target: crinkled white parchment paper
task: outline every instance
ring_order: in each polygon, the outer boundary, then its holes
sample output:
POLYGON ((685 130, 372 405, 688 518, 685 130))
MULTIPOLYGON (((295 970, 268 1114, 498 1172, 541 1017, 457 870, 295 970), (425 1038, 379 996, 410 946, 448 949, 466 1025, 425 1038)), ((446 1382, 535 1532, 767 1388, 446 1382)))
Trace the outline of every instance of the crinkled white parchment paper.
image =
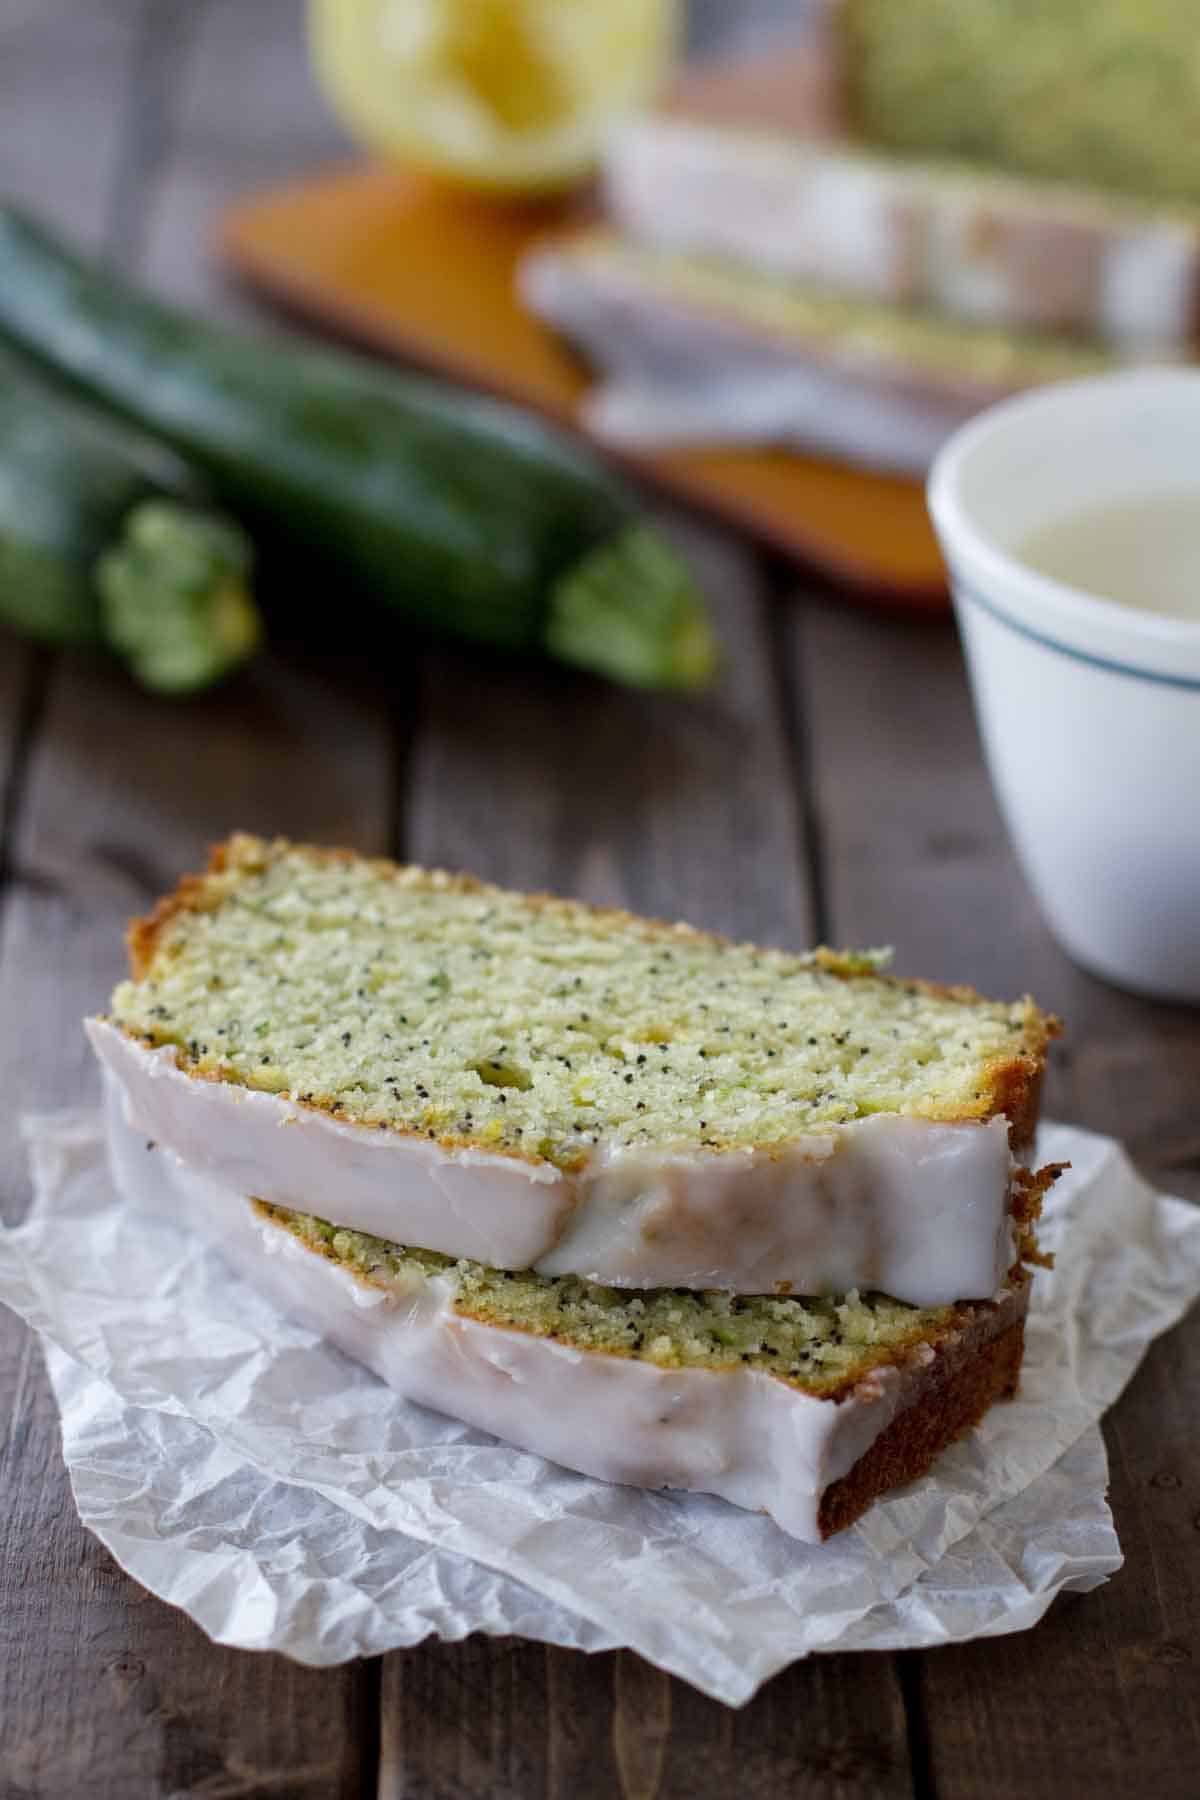
POLYGON ((277 1313, 186 1231, 131 1210, 112 1193, 97 1117, 76 1113, 31 1124, 36 1203, 25 1225, 0 1235, 0 1296, 42 1333, 63 1419, 64 1450, 81 1516, 137 1580, 189 1613, 217 1640, 325 1664, 438 1636, 512 1633, 589 1650, 625 1644, 710 1694, 736 1705, 789 1661, 819 1649, 915 1646, 1021 1629, 1038 1619, 1059 1590, 1094 1587, 1121 1562, 1104 1495, 1107 1471, 1096 1419, 1126 1383, 1149 1342, 1178 1318, 1200 1289, 1200 1209, 1152 1193, 1112 1140, 1060 1126, 1042 1130, 1039 1156, 1075 1165, 1053 1194, 1041 1234, 1059 1265, 1036 1279, 1022 1392, 943 1458, 933 1474, 877 1506, 857 1526, 820 1547, 798 1545, 765 1519, 709 1498, 616 1488, 569 1472, 397 1398, 370 1374, 277 1313))

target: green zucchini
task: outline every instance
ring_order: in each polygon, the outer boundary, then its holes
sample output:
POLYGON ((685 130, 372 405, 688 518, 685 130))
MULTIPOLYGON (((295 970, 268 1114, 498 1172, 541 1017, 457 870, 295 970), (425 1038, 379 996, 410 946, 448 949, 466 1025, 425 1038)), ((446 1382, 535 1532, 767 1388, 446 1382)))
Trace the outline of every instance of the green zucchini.
POLYGON ((714 640, 689 570, 665 540, 641 522, 623 484, 564 436, 515 409, 362 359, 293 341, 250 340, 137 293, 10 210, 0 210, 0 336, 99 403, 167 441, 206 472, 216 490, 250 525, 284 526, 291 541, 348 581, 427 625, 479 642, 516 650, 538 649, 633 684, 687 689, 706 685, 716 664, 714 640))
POLYGON ((119 655, 142 684, 159 692, 184 692, 208 685, 244 660, 260 641, 258 615, 246 587, 251 557, 249 543, 239 526, 199 506, 196 479, 175 455, 108 416, 85 408, 36 376, 11 353, 0 351, 0 621, 42 641, 62 645, 105 645, 119 655))

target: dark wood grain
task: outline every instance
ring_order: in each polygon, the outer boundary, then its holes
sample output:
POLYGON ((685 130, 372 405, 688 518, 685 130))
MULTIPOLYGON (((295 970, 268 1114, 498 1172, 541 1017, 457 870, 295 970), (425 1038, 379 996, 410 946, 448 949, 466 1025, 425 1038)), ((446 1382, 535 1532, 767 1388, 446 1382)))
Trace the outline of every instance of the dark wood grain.
MULTIPOLYGON (((1098 982, 1074 967, 1050 940, 1015 866, 981 762, 958 645, 951 630, 905 627, 815 607, 795 620, 793 669, 808 729, 814 807, 831 931, 840 942, 894 942, 899 967, 1003 994, 1030 988, 1068 1021, 1068 1033, 1054 1060, 1046 1098, 1047 1113, 1120 1135, 1158 1184, 1200 1197, 1196 1110, 1200 1087, 1200 1032, 1195 1011, 1151 1005, 1098 982)), ((1028 1797, 1115 1793, 1133 1779, 1160 1797, 1194 1795, 1200 1756, 1200 1445, 1194 1428, 1200 1384, 1200 1317, 1193 1316, 1157 1345, 1105 1424, 1112 1466, 1112 1502, 1127 1561, 1123 1574, 1091 1596, 1061 1600, 1034 1633, 915 1658, 915 1693, 937 1793, 1028 1797)))
POLYGON ((183 0, 190 53, 177 67, 169 131, 169 202, 155 205, 153 228, 142 247, 141 267, 154 288, 190 307, 236 317, 248 330, 278 330, 277 322, 254 308, 221 275, 212 250, 219 214, 232 200, 293 173, 346 157, 349 145, 315 90, 308 67, 303 34, 303 9, 292 0, 206 0, 200 10, 183 0))
POLYGON ((611 1800, 684 1800, 735 1793, 743 1800, 774 1800, 783 1794, 813 1800, 888 1800, 912 1794, 902 1698, 888 1658, 830 1657, 795 1665, 766 1686, 749 1706, 735 1713, 624 1651, 590 1656, 515 1643, 473 1639, 462 1645, 425 1646, 384 1659, 379 1800, 611 1800))
POLYGON ((101 0, 82 8, 66 0, 17 1, 0 9, 0 147, 4 198, 55 218, 72 236, 98 250, 105 248, 117 202, 118 174, 129 141, 128 124, 145 8, 138 0, 101 0))
MULTIPOLYGON (((82 11, 63 0, 46 0, 41 4, 0 8, 0 190, 6 202, 45 213, 87 248, 102 252, 110 238, 142 17, 139 0, 105 0, 82 11)), ((18 769, 44 693, 50 658, 31 649, 0 629, 0 830, 5 830, 18 794, 11 784, 15 754, 18 769)))
MULTIPOLYGON (((755 561, 695 527, 680 538, 704 578, 729 655, 718 694, 698 706, 621 693, 553 674, 486 675, 459 654, 433 657, 421 690, 407 805, 409 854, 525 887, 542 887, 670 916, 685 908, 693 923, 798 946, 813 935, 803 829, 777 687, 771 607, 755 561)), ((752 1800, 785 1793, 817 1797, 910 1794, 904 1706, 894 1667, 887 1658, 838 1658, 804 1663, 782 1674, 737 1716, 628 1654, 594 1657, 474 1642, 391 1654, 383 1671, 381 1793, 388 1800, 621 1796, 626 1800, 683 1800, 733 1791, 752 1800)))
POLYGON ((4 831, 5 820, 16 805, 24 756, 36 723, 37 702, 42 684, 42 669, 47 658, 0 627, 0 834, 4 831))
POLYGON ((144 1800, 172 1795, 218 1795, 232 1800, 285 1793, 300 1800, 349 1799, 361 1792, 364 1746, 370 1759, 373 1733, 362 1717, 360 1684, 341 1671, 328 1678, 273 1656, 251 1657, 212 1646, 192 1623, 136 1587, 79 1524, 59 1456, 57 1415, 35 1343, 10 1317, 8 1330, 0 1320, 0 1391, 12 1398, 12 1415, 0 1450, 0 1769, 2 1800, 144 1800))
POLYGON ((813 927, 802 870, 801 833, 775 694, 762 591, 753 560, 710 532, 676 530, 703 576, 728 653, 724 678, 713 697, 691 702, 616 690, 550 669, 499 674, 458 655, 433 656, 421 691, 408 801, 408 852, 417 861, 448 864, 526 889, 548 889, 673 917, 684 911, 699 926, 798 945, 808 942, 813 927))
MULTIPOLYGON (((150 700, 107 666, 65 659, 51 667, 35 733, 11 786, 0 976, 6 1106, 0 1118, 4 1212, 12 1218, 25 1203, 15 1122, 23 1109, 81 1102, 96 1090, 78 1021, 102 1002, 123 964, 123 924, 235 825, 386 849, 393 829, 393 707, 404 690, 350 659, 333 668, 269 657, 223 692, 182 706, 150 700)), ((0 1319, 0 1392, 10 1404, 0 1463, 0 1795, 130 1800, 169 1795, 349 1797, 372 1787, 376 1730, 372 1684, 357 1667, 322 1673, 214 1647, 184 1618, 142 1592, 79 1526, 59 1454, 57 1416, 36 1348, 13 1317, 0 1319)), ((246 155, 230 132, 226 153, 180 173, 174 124, 177 89, 206 39, 204 8, 99 7, 95 18, 56 2, 20 40, 30 99, 56 117, 56 138, 27 137, 47 159, 23 184, 44 213, 119 254, 126 267, 170 267, 178 187, 210 207, 244 179, 246 155), (73 36, 79 29, 92 67, 79 66, 82 134, 72 137, 58 108, 45 108, 56 69, 75 70, 73 36), (120 123, 136 101, 142 111, 123 142, 120 123)), ((9 739, 27 714, 18 656, 0 672, 0 699, 9 739)), ((209 86, 228 87, 228 73, 209 59, 209 86)))
MULTIPOLYGON (((78 1028, 82 1013, 100 1004, 121 968, 123 922, 236 821, 379 848, 389 832, 390 743, 377 705, 312 671, 268 662, 237 690, 181 711, 134 695, 117 675, 70 665, 56 673, 41 734, 32 752, 15 843, 0 973, 0 1010, 22 1030, 7 1036, 9 1097, 21 1108, 77 1102, 94 1092, 94 1074, 78 1028), (340 746, 336 764, 310 754, 322 738, 340 746)), ((95 1800, 194 1792, 239 1795, 274 1791, 281 1762, 289 1771, 286 1793, 309 1797, 357 1794, 375 1742, 359 1671, 309 1672, 276 1657, 248 1657, 210 1646, 195 1629, 126 1579, 77 1523, 59 1456, 57 1418, 37 1354, 11 1318, 0 1334, 0 1390, 14 1397, 0 1473, 0 1768, 25 1771, 14 1793, 56 1796, 82 1793, 80 1769, 95 1800)), ((14 1111, 4 1117, 4 1200, 10 1214, 22 1205, 14 1111)))

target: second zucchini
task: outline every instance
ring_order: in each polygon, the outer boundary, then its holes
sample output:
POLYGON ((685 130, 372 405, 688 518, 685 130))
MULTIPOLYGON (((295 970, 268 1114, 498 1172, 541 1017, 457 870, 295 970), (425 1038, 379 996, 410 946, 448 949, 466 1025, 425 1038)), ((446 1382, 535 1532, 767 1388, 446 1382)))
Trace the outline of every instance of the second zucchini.
POLYGON ((233 521, 209 509, 192 473, 174 454, 112 418, 76 403, 9 353, 0 350, 0 620, 28 636, 58 645, 104 646, 118 654, 141 684, 160 692, 185 693, 211 684, 248 657, 260 641, 260 621, 249 591, 250 541, 233 521))

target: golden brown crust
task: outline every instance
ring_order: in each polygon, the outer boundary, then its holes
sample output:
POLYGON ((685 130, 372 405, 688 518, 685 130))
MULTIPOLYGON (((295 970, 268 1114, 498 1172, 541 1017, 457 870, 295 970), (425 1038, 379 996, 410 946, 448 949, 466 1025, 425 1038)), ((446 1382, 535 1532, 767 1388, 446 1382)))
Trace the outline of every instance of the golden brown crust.
POLYGON ((125 934, 130 961, 130 974, 138 982, 146 976, 157 953, 165 930, 181 913, 206 911, 205 901, 211 893, 211 876, 218 871, 218 857, 221 846, 213 849, 207 873, 184 875, 172 893, 159 899, 148 915, 130 920, 125 934))
MULTIPOLYGON (((173 893, 159 900, 148 915, 131 920, 126 933, 132 979, 141 980, 148 974, 168 928, 182 914, 215 909, 239 873, 251 873, 293 850, 323 862, 362 862, 379 875, 395 879, 416 873, 451 891, 488 894, 505 892, 468 874, 421 869, 343 849, 296 844, 282 837, 267 841, 239 831, 211 848, 207 870, 183 876, 173 893)), ((1017 1152, 1031 1141, 1037 1122, 1046 1045, 1063 1030, 1059 1019, 1043 1012, 1026 996, 1027 1015, 1015 1051, 984 1066, 978 1096, 965 1106, 930 1111, 923 1116, 945 1123, 985 1120, 1002 1114, 1009 1119, 1011 1148, 1017 1152)), ((555 908, 634 929, 649 937, 680 937, 718 947, 734 945, 736 940, 685 924, 633 914, 622 908, 593 906, 542 892, 523 896, 532 910, 555 908)), ((812 952, 814 962, 825 972, 847 982, 869 976, 909 992, 968 1005, 987 1002, 974 988, 879 974, 850 953, 819 947, 812 952)), ((446 1149, 468 1147, 471 1141, 451 1135, 434 1139, 446 1149)), ((336 1114, 337 1108, 291 1094, 292 1102, 336 1114)), ((532 1163, 543 1159, 514 1148, 503 1152, 532 1163)), ((429 1136, 413 1129, 387 1126, 402 1135, 429 1136)), ((198 1073, 180 1059, 177 1065, 188 1074, 198 1073)), ((764 1145, 768 1153, 778 1152, 778 1145, 764 1145)))
POLYGON ((915 1403, 899 1413, 845 1476, 824 1490, 817 1521, 823 1539, 851 1525, 882 1495, 925 1474, 945 1449, 974 1426, 997 1400, 1011 1397, 1017 1391, 1024 1346, 1024 1318, 1019 1318, 967 1358, 940 1357, 931 1371, 930 1386, 915 1403))
POLYGON ((1053 1163, 1045 1166, 1036 1172, 1021 1168, 1014 1171, 1011 1193, 1010 1212, 1017 1238, 1017 1269, 1026 1264, 1049 1268, 1055 1264, 1053 1255, 1040 1249, 1034 1232, 1041 1214, 1045 1195, 1068 1167, 1070 1163, 1053 1163))
MULTIPOLYGON (((884 1350, 876 1348, 873 1368, 910 1365, 930 1349, 950 1367, 962 1355, 964 1343, 978 1339, 983 1323, 994 1317, 1003 1301, 961 1301, 951 1308, 947 1317, 938 1325, 914 1324, 908 1336, 884 1350)), ((1023 1312, 1031 1279, 1030 1273, 1019 1257, 1006 1278, 1005 1291, 1024 1295, 1020 1302, 1023 1312)), ((848 1399, 868 1376, 858 1374, 823 1392, 820 1398, 838 1402, 848 1399)), ((806 1391, 804 1381, 768 1370, 786 1384, 806 1391)))

